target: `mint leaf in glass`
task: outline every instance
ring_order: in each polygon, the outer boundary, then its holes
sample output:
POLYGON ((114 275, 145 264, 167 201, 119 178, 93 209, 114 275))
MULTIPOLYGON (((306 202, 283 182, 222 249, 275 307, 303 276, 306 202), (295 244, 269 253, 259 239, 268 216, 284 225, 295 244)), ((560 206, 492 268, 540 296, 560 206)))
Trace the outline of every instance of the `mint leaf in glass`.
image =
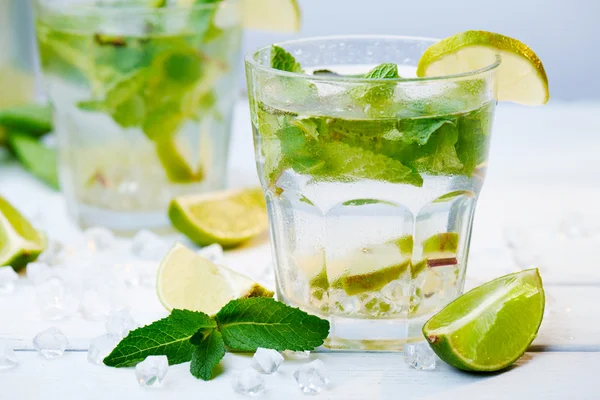
POLYGON ((45 146, 39 139, 20 132, 10 132, 9 137, 9 143, 15 154, 18 159, 27 170, 33 175, 49 185, 53 188, 59 190, 57 167, 57 159, 56 150, 45 146))
POLYGON ((260 347, 278 350, 311 350, 322 345, 329 332, 330 325, 327 321, 269 298, 250 298, 246 299, 233 300, 223 307, 215 317, 224 341, 229 348, 239 351, 255 351, 260 347))
POLYGON ((283 71, 299 73, 303 73, 302 67, 290 53, 284 49, 276 45, 272 45, 271 50, 271 67, 275 69, 283 71))
POLYGON ((463 165, 458 157, 455 146, 458 140, 458 130, 456 124, 442 124, 429 139, 426 145, 414 149, 414 159, 412 163, 419 171, 423 171, 437 175, 444 175, 459 174, 463 172, 463 165))
MULTIPOLYGON (((391 107, 395 84, 395 82, 389 83, 382 83, 364 84, 351 90, 351 94, 359 103, 367 105, 372 108, 371 112, 376 115, 381 111, 391 107)), ((396 64, 386 63, 375 67, 363 77, 367 79, 395 79, 400 78, 396 64)))
POLYGON ((220 361, 224 356, 226 351, 225 344, 221 333, 217 330, 211 330, 198 341, 192 340, 192 342, 196 347, 192 355, 190 367, 190 372, 195 377, 206 381, 211 379, 215 368, 220 361))
POLYGON ((189 340, 200 330, 217 328, 216 321, 205 313, 174 309, 169 316, 144 327, 131 331, 104 360, 104 365, 115 367, 124 367, 133 366, 142 361, 148 356, 155 355, 166 355, 170 365, 186 362, 191 360, 195 347, 189 340))
POLYGON ((397 125, 396 132, 398 132, 398 137, 393 139, 391 133, 387 134, 386 139, 392 139, 390 140, 398 139, 408 144, 418 144, 422 146, 428 142, 433 133, 440 129, 445 124, 453 124, 454 122, 448 119, 426 118, 415 118, 411 119, 400 119, 397 125))
POLYGON ((29 104, 25 105, 6 108, 0 110, 0 130, 4 129, 8 131, 13 130, 29 134, 31 136, 38 137, 51 131, 52 129, 52 108, 48 105, 29 104))
POLYGON ((396 64, 390 63, 385 63, 379 65, 375 67, 366 74, 365 74, 364 78, 369 79, 392 79, 399 78, 398 68, 396 64))

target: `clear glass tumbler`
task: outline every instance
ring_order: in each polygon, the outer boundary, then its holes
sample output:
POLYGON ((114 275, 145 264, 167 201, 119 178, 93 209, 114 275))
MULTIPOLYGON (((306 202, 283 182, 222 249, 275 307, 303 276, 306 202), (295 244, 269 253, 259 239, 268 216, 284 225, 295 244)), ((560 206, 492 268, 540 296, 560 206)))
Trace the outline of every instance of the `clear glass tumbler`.
POLYGON ((0 108, 24 104, 33 100, 35 93, 34 64, 34 37, 30 6, 29 2, 21 0, 0 0, 0 108))
POLYGON ((343 36, 290 41, 278 44, 296 57, 306 73, 285 72, 271 68, 271 47, 262 48, 246 57, 246 69, 258 170, 267 201, 279 299, 330 320, 332 329, 325 345, 333 349, 400 350, 407 341, 423 340, 420 330, 425 320, 460 294, 463 289, 475 205, 484 180, 495 101, 495 72, 500 60, 491 59, 488 67, 465 74, 432 78, 416 78, 416 66, 424 50, 435 41, 430 39, 386 36, 343 36), (400 79, 365 79, 364 74, 379 63, 396 63, 399 69, 400 79))
POLYGON ((58 140, 60 181, 71 212, 82 226, 105 226, 118 232, 129 233, 142 228, 160 230, 169 226, 166 211, 170 200, 178 195, 216 190, 224 186, 232 108, 235 95, 235 66, 240 54, 241 27, 237 3, 228 1, 196 5, 192 2, 170 2, 162 7, 152 7, 147 0, 114 1, 76 0, 38 0, 36 25, 42 69, 49 97, 54 107, 58 140))

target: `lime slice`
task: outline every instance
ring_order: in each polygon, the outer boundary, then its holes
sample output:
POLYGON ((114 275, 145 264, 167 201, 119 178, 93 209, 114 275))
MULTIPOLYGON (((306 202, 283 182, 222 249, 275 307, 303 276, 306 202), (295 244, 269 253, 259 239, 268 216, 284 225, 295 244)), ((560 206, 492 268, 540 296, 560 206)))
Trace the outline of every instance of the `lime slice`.
POLYGON ((498 86, 497 99, 501 101, 509 101, 529 105, 539 105, 547 103, 549 99, 549 93, 547 76, 541 61, 533 51, 523 43, 515 39, 500 34, 483 31, 466 31, 440 41, 429 47, 422 56, 418 64, 417 75, 421 77, 440 76, 463 73, 483 68, 494 63, 498 54, 501 58, 501 63, 497 72, 498 86))
POLYGON ((26 266, 28 262, 34 261, 45 248, 46 244, 45 237, 39 232, 13 207, 4 199, 0 196, 0 267, 5 266, 11 266, 16 270, 26 266))
POLYGON ((265 232, 268 226, 267 213, 262 190, 258 187, 245 189, 211 193, 200 195, 183 196, 174 199, 169 206, 169 216, 173 225, 180 231, 197 244, 202 246, 217 243, 225 247, 233 247, 249 240, 265 232))
POLYGON ((502 369, 510 365, 523 355, 536 336, 542 321, 545 303, 545 297, 541 279, 537 269, 530 269, 501 277, 476 288, 456 299, 428 321, 423 328, 423 333, 434 351, 444 361, 457 368, 469 371, 494 371, 502 369))
POLYGON ((164 307, 169 310, 176 308, 203 312, 210 315, 217 313, 223 306, 233 299, 251 297, 273 297, 273 292, 266 289, 251 279, 225 267, 216 265, 180 244, 176 244, 166 255, 160 264, 157 277, 157 294, 164 307))
POLYGON ((301 22, 301 15, 299 7, 296 0, 242 0, 242 17, 244 28, 266 31, 287 33, 299 31, 301 22))

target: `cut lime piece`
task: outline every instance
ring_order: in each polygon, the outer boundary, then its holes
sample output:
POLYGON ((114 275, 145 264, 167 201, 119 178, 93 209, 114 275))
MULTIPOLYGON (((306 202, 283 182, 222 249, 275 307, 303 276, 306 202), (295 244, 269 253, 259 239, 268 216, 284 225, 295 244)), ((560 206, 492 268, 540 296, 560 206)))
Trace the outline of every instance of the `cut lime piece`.
POLYGON ((498 86, 497 99, 501 101, 509 101, 529 105, 541 105, 546 103, 549 99, 548 79, 541 61, 533 51, 523 43, 515 39, 500 34, 483 31, 466 31, 440 41, 429 47, 422 56, 418 64, 417 75, 421 77, 441 76, 464 73, 483 68, 494 63, 498 54, 502 60, 497 71, 498 86))
POLYGON ((457 252, 459 241, 459 235, 455 232, 444 232, 442 233, 435 234, 423 241, 423 256, 429 259, 438 259, 455 258, 457 252))
POLYGON ((184 309, 203 312, 210 315, 217 313, 225 304, 234 299, 252 297, 272 297, 273 293, 256 282, 249 278, 225 267, 216 265, 180 244, 176 244, 167 254, 160 264, 157 277, 157 294, 160 301, 167 310, 184 309))
POLYGON ((217 243, 225 247, 233 247, 249 240, 265 232, 268 226, 267 213, 262 190, 258 187, 245 189, 211 193, 200 195, 183 196, 174 199, 169 206, 169 216, 174 226, 180 231, 197 244, 202 246, 217 243))
POLYGON ((242 15, 243 25, 245 28, 266 31, 287 33, 299 31, 301 23, 301 15, 299 7, 296 0, 242 0, 242 15))
POLYGON ((501 277, 476 288, 461 296, 427 321, 423 328, 423 333, 434 351, 444 361, 457 368, 469 371, 494 371, 502 369, 510 365, 523 355, 536 336, 543 318, 545 299, 541 278, 537 269, 530 269, 501 277))
POLYGON ((45 237, 39 232, 13 207, 4 198, 0 197, 0 267, 5 266, 11 266, 16 270, 26 266, 29 262, 34 261, 45 248, 46 244, 45 237))

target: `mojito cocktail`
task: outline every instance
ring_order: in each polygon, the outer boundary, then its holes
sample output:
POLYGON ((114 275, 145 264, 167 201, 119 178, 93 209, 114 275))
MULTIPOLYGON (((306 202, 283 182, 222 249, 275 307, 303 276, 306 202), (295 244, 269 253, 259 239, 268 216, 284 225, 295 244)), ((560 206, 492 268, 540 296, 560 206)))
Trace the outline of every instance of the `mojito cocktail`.
POLYGON ((422 340, 421 327, 426 319, 458 296, 463 289, 474 210, 485 174, 495 100, 494 73, 498 61, 472 73, 431 79, 415 78, 416 63, 433 40, 396 37, 341 37, 294 41, 261 49, 247 57, 246 64, 258 171, 267 199, 279 299, 330 320, 332 329, 327 344, 330 348, 380 350, 400 349, 408 340, 422 340))
POLYGON ((235 2, 154 2, 133 0, 114 2, 38 0, 36 25, 43 72, 49 96, 55 110, 55 122, 58 138, 60 181, 72 212, 82 226, 100 225, 124 232, 147 228, 160 230, 169 226, 166 211, 169 202, 174 196, 218 189, 224 185, 231 112, 235 91, 235 65, 239 52, 241 26, 235 2))

